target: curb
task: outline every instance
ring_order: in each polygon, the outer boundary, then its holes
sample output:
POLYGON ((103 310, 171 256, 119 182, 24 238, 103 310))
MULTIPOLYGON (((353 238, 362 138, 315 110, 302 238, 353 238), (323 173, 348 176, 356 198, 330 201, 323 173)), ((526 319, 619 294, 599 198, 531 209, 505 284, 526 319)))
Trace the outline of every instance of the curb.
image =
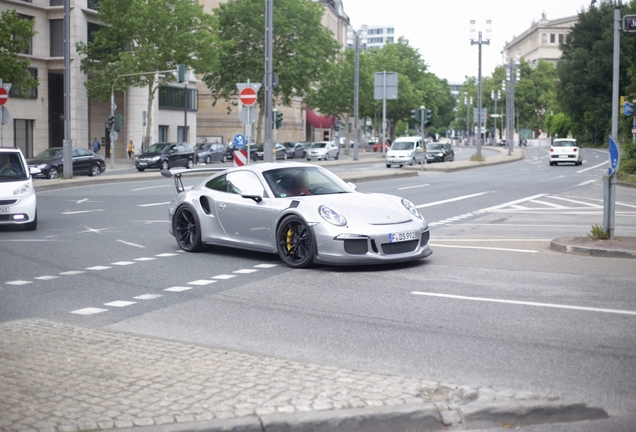
MULTIPOLYGON (((405 167, 407 170, 412 171, 416 170, 420 171, 443 172, 453 172, 488 166, 503 164, 518 161, 526 158, 525 151, 519 150, 522 154, 518 155, 513 155, 508 159, 501 159, 492 161, 488 161, 488 157, 485 162, 472 162, 468 165, 451 166, 454 162, 446 162, 442 164, 425 164, 422 170, 422 166, 414 167, 405 167)), ((504 158, 509 156, 502 154, 505 152, 500 149, 494 148, 491 150, 497 150, 500 154, 495 158, 504 158)))
POLYGON ((636 251, 613 249, 603 249, 571 244, 573 238, 560 238, 551 240, 550 249, 558 252, 571 254, 584 255, 595 257, 616 258, 636 259, 636 251))
POLYGON ((619 186, 631 188, 636 188, 636 184, 632 183, 622 182, 623 181, 618 181, 615 183, 619 186))
POLYGON ((541 424, 605 419, 609 417, 604 409, 596 407, 588 407, 585 403, 522 401, 512 401, 505 403, 472 403, 453 410, 441 410, 433 403, 357 409, 319 411, 261 416, 254 415, 246 417, 179 424, 173 424, 117 429, 118 432, 303 432, 330 432, 336 430, 342 432, 354 431, 373 432, 395 431, 404 432, 434 432, 449 428, 462 429, 526 426, 541 424))

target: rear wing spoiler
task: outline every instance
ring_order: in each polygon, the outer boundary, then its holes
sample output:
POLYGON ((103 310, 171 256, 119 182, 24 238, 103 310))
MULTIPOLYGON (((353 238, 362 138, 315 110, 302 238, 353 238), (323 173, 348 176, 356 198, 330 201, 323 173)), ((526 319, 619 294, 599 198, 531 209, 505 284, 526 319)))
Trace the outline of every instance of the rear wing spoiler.
POLYGON ((174 178, 175 186, 177 193, 183 192, 185 189, 182 182, 182 178, 181 178, 183 174, 212 173, 216 173, 225 171, 230 169, 234 167, 211 167, 207 168, 182 169, 176 170, 160 170, 162 176, 168 178, 174 178))

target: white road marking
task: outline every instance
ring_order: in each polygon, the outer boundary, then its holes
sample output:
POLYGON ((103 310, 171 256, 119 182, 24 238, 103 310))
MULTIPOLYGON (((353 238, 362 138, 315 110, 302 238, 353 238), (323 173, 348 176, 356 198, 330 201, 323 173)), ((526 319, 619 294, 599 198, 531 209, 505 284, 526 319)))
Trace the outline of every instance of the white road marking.
POLYGON ((104 306, 120 307, 124 307, 136 304, 136 302, 126 301, 112 301, 114 302, 105 303, 104 306))
POLYGON ((96 210, 92 210, 74 211, 70 211, 60 213, 63 215, 70 215, 79 214, 97 212, 101 212, 105 210, 101 209, 94 209, 96 210))
POLYGON ((492 251, 516 252, 523 253, 538 253, 538 251, 534 250, 511 249, 503 248, 482 247, 474 246, 447 245, 432 243, 430 243, 430 246, 437 247, 455 248, 468 249, 493 250, 492 251))
POLYGON ((494 206, 477 211, 477 213, 481 213, 490 212, 503 208, 519 204, 536 199, 541 198, 547 194, 538 194, 532 196, 512 201, 502 204, 494 206))
POLYGON ((567 209, 566 207, 552 203, 546 201, 536 200, 532 200, 529 202, 531 202, 544 205, 550 207, 552 207, 558 209, 567 209))
POLYGON ((167 205, 171 203, 169 202, 160 202, 162 203, 157 203, 143 204, 137 205, 140 207, 149 207, 156 206, 167 205))
POLYGON ((85 273, 85 271, 68 271, 59 273, 61 275, 75 275, 85 273))
POLYGON ((54 240, 44 239, 0 239, 0 242, 49 242, 54 240))
POLYGON ((593 208, 603 208, 603 206, 595 204, 585 202, 571 199, 557 196, 550 196, 550 198, 556 199, 582 205, 593 208))
POLYGON ((419 185, 404 187, 398 188, 398 190, 405 190, 424 187, 430 186, 430 184, 422 184, 424 185, 419 185))
POLYGON ((177 256, 177 254, 175 253, 161 253, 163 254, 158 254, 154 256, 156 257, 168 257, 177 256))
POLYGON ((129 261, 121 261, 117 262, 111 263, 111 265, 124 266, 135 264, 135 262, 129 261))
POLYGON ((265 269, 272 268, 277 266, 277 264, 260 264, 253 267, 258 268, 263 268, 265 269))
POLYGON ((474 194, 463 196, 458 197, 445 200, 428 203, 424 204, 416 205, 416 208, 422 208, 429 207, 437 205, 449 203, 458 201, 463 200, 480 196, 490 193, 490 192, 486 191, 488 192, 482 192, 474 194))
POLYGON ((148 225, 156 223, 170 223, 170 221, 168 220, 144 220, 142 221, 133 221, 131 222, 143 223, 148 225))
POLYGON ((89 232, 94 233, 101 233, 101 231, 105 231, 106 230, 110 228, 108 228, 94 229, 89 227, 85 227, 86 229, 86 231, 82 231, 78 233, 85 233, 89 232))
POLYGON ((82 204, 80 203, 88 202, 89 200, 89 198, 86 198, 76 201, 77 204, 82 204))
POLYGON ((233 273, 242 274, 249 274, 259 271, 255 269, 241 269, 239 270, 233 271, 233 273))
POLYGON ((145 248, 145 246, 140 245, 133 243, 118 239, 117 241, 123 244, 139 248, 145 248))
POLYGON ((58 276, 54 276, 47 275, 43 276, 36 277, 33 279, 42 280, 50 280, 59 278, 58 276))
POLYGON ((143 295, 132 297, 139 300, 150 300, 158 298, 163 296, 160 294, 145 294, 143 295))
POLYGON ((79 310, 72 311, 69 313, 84 315, 90 315, 99 313, 107 311, 109 309, 92 308, 88 307, 90 308, 79 309, 79 310))
POLYGON ((139 258, 135 258, 134 261, 138 261, 142 262, 155 260, 157 258, 151 257, 141 257, 139 258))
POLYGON ((191 287, 185 287, 179 286, 175 286, 170 288, 164 289, 164 291, 175 292, 180 292, 190 290, 193 288, 191 287))
POLYGON ((236 277, 236 275, 232 275, 223 274, 215 276, 212 277, 213 279, 226 280, 236 277))
POLYGON ((436 238, 435 240, 436 242, 440 241, 447 242, 551 242, 553 239, 513 239, 509 238, 505 239, 459 239, 455 238, 451 239, 442 239, 436 238))
POLYGON ((619 314, 630 315, 636 315, 636 311, 597 308, 557 304, 532 302, 497 299, 490 298, 472 297, 424 292, 419 292, 415 291, 410 294, 417 295, 426 296, 447 298, 463 300, 500 303, 520 305, 565 309, 584 311, 595 312, 619 314))
POLYGON ((168 184, 167 185, 163 185, 146 187, 132 189, 131 191, 138 191, 152 189, 157 188, 172 187, 172 185, 168 184))
POLYGON ((574 186, 577 187, 583 186, 594 183, 598 180, 587 180, 589 181, 585 181, 574 186))
POLYGON ((574 173, 581 173, 598 168, 604 166, 608 166, 608 162, 607 161, 597 165, 580 170, 579 170, 574 173))
POLYGON ((517 210, 529 210, 530 208, 524 206, 518 205, 513 205, 511 206, 510 207, 517 210))
POLYGON ((86 268, 86 270, 93 270, 98 271, 103 270, 110 269, 113 267, 105 266, 94 266, 92 267, 86 268))
POLYGON ((189 285, 193 285, 202 286, 211 284, 217 282, 216 280, 209 280, 205 279, 207 280, 197 280, 190 282, 186 283, 189 285))
POLYGON ((31 281, 20 280, 17 280, 13 281, 5 282, 5 284, 10 285, 15 285, 17 286, 24 285, 32 283, 31 281))

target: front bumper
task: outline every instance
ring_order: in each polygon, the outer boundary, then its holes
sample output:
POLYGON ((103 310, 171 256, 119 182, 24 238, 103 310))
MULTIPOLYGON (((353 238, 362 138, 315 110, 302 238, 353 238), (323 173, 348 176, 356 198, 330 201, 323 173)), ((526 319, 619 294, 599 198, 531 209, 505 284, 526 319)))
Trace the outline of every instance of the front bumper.
POLYGON ((0 210, 8 209, 8 213, 4 211, 0 212, 0 225, 7 225, 24 224, 33 220, 34 220, 36 213, 36 198, 35 191, 21 196, 4 197, 0 198, 0 210))
POLYGON ((142 160, 138 159, 137 159, 135 163, 136 167, 139 168, 149 169, 156 168, 160 168, 162 163, 161 159, 157 161, 151 161, 143 159, 142 160))

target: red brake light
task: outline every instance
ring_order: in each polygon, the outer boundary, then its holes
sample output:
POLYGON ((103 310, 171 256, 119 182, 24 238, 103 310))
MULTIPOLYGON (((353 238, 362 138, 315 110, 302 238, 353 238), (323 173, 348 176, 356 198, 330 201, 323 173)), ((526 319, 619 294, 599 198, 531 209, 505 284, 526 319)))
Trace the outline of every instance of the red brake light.
POLYGON ((573 150, 575 153, 577 150, 576 146, 573 150))
POLYGON ((551 152, 555 151, 554 150, 551 146, 550 151, 551 152))

